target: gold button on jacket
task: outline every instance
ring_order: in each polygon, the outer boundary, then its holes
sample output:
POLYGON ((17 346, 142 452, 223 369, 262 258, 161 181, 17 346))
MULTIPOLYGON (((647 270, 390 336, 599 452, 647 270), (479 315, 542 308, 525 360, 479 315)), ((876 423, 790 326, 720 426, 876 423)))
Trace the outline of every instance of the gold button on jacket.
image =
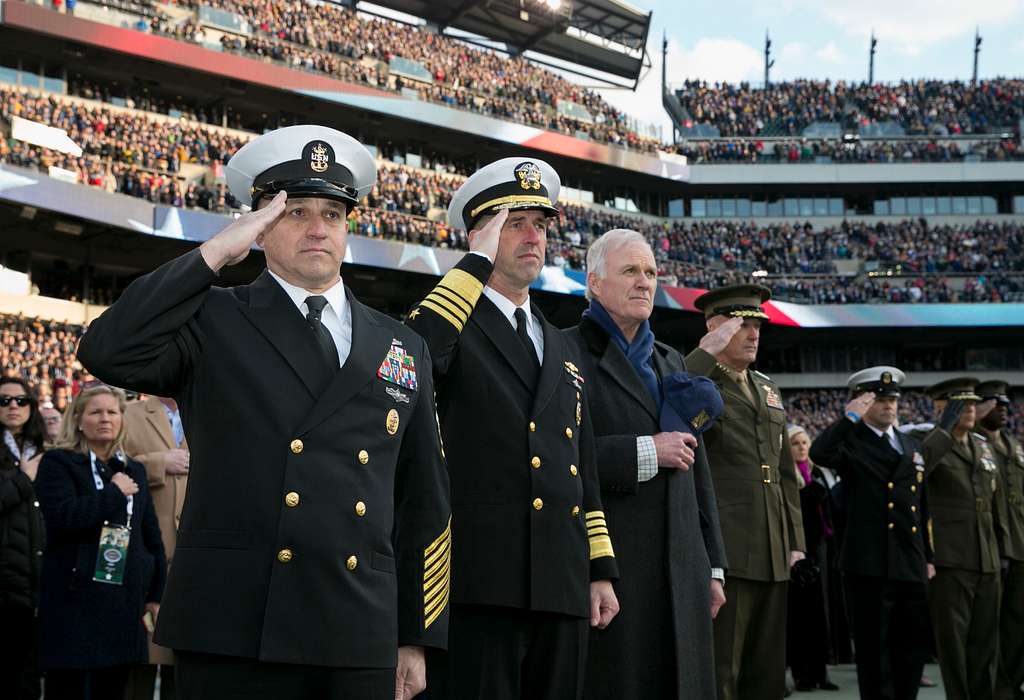
POLYGON ((291 451, 295 454, 299 454, 303 451, 304 447, 303 441, 299 439, 294 439, 290 444, 291 451))
POLYGON ((576 466, 577 465, 570 465, 569 471, 572 476, 576 476, 578 474, 578 470, 576 466))
POLYGON ((369 460, 369 453, 365 450, 360 450, 358 454, 358 459, 361 464, 367 464, 369 460))
POLYGON ((573 432, 571 428, 566 426, 565 430, 565 434, 567 438, 571 439, 573 436, 573 432))
POLYGON ((358 558, 354 555, 352 555, 347 558, 346 563, 346 567, 349 571, 353 571, 357 569, 358 563, 358 558))
POLYGON ((534 469, 539 468, 541 465, 541 461, 539 457, 538 456, 534 456, 531 461, 531 464, 534 469))
POLYGON ((359 501, 355 504, 354 508, 356 515, 360 517, 364 516, 366 512, 366 506, 364 502, 359 501))
POLYGON ((279 550, 277 557, 278 561, 282 563, 286 563, 290 562, 293 558, 293 554, 291 550, 287 548, 279 550))
POLYGON ((540 498, 535 498, 533 502, 533 506, 535 510, 541 510, 543 507, 543 500, 540 498))
POLYGON ((580 511, 580 507, 575 505, 572 509, 571 513, 573 517, 578 517, 580 511))
POLYGON ((300 495, 296 492, 293 491, 286 494, 285 498, 285 502, 286 506, 291 507, 295 507, 299 504, 300 500, 300 495))

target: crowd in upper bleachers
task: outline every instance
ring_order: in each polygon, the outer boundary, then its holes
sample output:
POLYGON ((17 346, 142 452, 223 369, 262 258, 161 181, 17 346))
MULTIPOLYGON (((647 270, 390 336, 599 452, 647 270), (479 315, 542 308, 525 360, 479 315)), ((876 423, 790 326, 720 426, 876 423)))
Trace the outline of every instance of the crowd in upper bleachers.
POLYGON ((722 137, 763 135, 766 131, 796 136, 815 121, 837 123, 846 129, 892 121, 908 135, 957 135, 990 133, 994 130, 1015 129, 1024 112, 1024 79, 994 79, 973 84, 969 82, 926 80, 900 82, 893 85, 806 80, 771 83, 767 90, 747 84, 712 84, 701 80, 686 81, 676 95, 694 123, 712 125, 722 137))
POLYGON ((823 162, 840 163, 942 163, 963 161, 969 157, 987 161, 1004 161, 1024 159, 1024 149, 1015 138, 1006 138, 965 143, 947 140, 871 140, 815 139, 809 138, 778 140, 745 139, 721 139, 681 142, 676 147, 676 152, 687 157, 690 164, 722 164, 786 164, 823 162))
MULTIPOLYGON (((657 150, 659 141, 639 135, 630 125, 627 116, 610 105, 601 96, 521 57, 511 57, 395 21, 359 14, 340 5, 299 0, 205 0, 201 3, 191 0, 183 5, 213 7, 236 14, 250 25, 249 35, 223 33, 219 40, 223 49, 277 60, 296 68, 327 73, 337 78, 385 89, 412 88, 419 98, 572 135, 584 135, 592 140, 647 151, 657 150), (429 75, 430 82, 398 77, 392 82, 386 65, 396 56, 419 63, 429 75), (560 101, 573 104, 573 116, 558 108, 560 101)), ((152 22, 152 31, 197 43, 211 40, 196 18, 179 23, 164 18, 152 22)))
MULTIPOLYGON (((643 232, 653 244, 666 283, 702 287, 749 279, 754 270, 771 276, 781 298, 810 303, 925 302, 999 301, 1022 298, 1024 281, 1024 226, 1015 222, 998 223, 980 220, 970 224, 939 224, 922 219, 869 223, 853 220, 824 228, 800 221, 766 224, 750 220, 668 220, 625 213, 598 207, 567 204, 549 233, 549 263, 571 269, 583 269, 585 247, 606 230, 625 227, 643 232), (850 261, 869 263, 898 276, 840 275, 840 267, 850 261)), ((71 171, 85 184, 167 205, 226 212, 240 207, 218 176, 230 155, 255 134, 251 131, 224 128, 201 121, 205 118, 240 123, 236 115, 217 115, 143 95, 120 97, 121 106, 95 100, 111 97, 88 83, 72 83, 72 88, 86 100, 0 87, 0 117, 19 116, 66 130, 84 152, 78 159, 13 139, 0 141, 0 161, 44 169, 55 166, 71 171), (199 166, 200 177, 184 177, 187 166, 199 166)), ((381 152, 378 181, 362 207, 353 212, 348 226, 354 234, 465 250, 465 233, 446 226, 443 214, 469 166, 433 160, 431 170, 389 162, 381 152)))

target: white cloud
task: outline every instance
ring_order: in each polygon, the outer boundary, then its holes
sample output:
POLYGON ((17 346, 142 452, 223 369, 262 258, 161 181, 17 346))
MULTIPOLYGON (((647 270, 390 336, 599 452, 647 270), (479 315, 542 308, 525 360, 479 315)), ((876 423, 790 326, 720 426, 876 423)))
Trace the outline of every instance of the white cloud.
MULTIPOLYGON (((691 49, 684 48, 674 39, 669 40, 667 70, 669 87, 677 87, 685 80, 699 79, 710 83, 723 82, 760 81, 763 75, 763 58, 760 51, 738 40, 730 38, 705 38, 697 41, 691 49)), ((599 93, 614 106, 642 122, 661 125, 664 139, 671 140, 671 123, 662 106, 661 91, 661 62, 660 41, 651 41, 649 45, 653 65, 642 78, 636 92, 619 89, 598 89, 599 93)))
POLYGON ((930 45, 949 39, 970 34, 976 26, 1001 25, 1024 14, 1024 3, 1018 0, 926 0, 832 0, 822 3, 815 0, 805 0, 806 9, 822 15, 852 36, 867 37, 873 31, 879 41, 905 54, 916 55, 930 45))
POLYGON ((677 42, 670 40, 669 45, 668 66, 669 82, 679 82, 686 78, 704 80, 710 82, 737 82, 756 79, 763 68, 763 59, 760 51, 739 40, 731 38, 706 38, 698 40, 692 49, 688 50, 679 46, 677 42))
POLYGON ((834 41, 829 41, 826 45, 815 52, 815 56, 819 59, 826 62, 835 64, 838 63, 843 63, 848 60, 834 41))

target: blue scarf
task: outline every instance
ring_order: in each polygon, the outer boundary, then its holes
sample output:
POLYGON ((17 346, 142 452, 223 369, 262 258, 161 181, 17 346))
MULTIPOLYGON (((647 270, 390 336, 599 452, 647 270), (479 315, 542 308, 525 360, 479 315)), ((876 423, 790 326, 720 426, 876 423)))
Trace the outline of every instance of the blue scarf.
POLYGON ((582 317, 590 319, 602 327, 619 347, 645 386, 659 410, 662 403, 662 397, 658 379, 653 367, 652 355, 655 338, 650 328, 649 321, 645 320, 638 329, 632 342, 628 342, 622 332, 603 306, 595 299, 591 299, 589 308, 584 311, 582 317))

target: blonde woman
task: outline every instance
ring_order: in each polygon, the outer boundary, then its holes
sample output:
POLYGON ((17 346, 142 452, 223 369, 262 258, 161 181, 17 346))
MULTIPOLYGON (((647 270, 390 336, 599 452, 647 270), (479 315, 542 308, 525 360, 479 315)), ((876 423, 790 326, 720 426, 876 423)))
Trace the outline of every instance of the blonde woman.
POLYGON ((142 464, 126 458, 120 448, 124 437, 123 415, 126 400, 122 391, 101 384, 82 390, 64 416, 56 447, 45 453, 39 466, 36 489, 47 527, 48 545, 43 560, 40 605, 41 667, 46 675, 46 695, 67 700, 122 697, 130 665, 147 661, 147 639, 143 616, 156 617, 167 568, 164 551, 142 464))

